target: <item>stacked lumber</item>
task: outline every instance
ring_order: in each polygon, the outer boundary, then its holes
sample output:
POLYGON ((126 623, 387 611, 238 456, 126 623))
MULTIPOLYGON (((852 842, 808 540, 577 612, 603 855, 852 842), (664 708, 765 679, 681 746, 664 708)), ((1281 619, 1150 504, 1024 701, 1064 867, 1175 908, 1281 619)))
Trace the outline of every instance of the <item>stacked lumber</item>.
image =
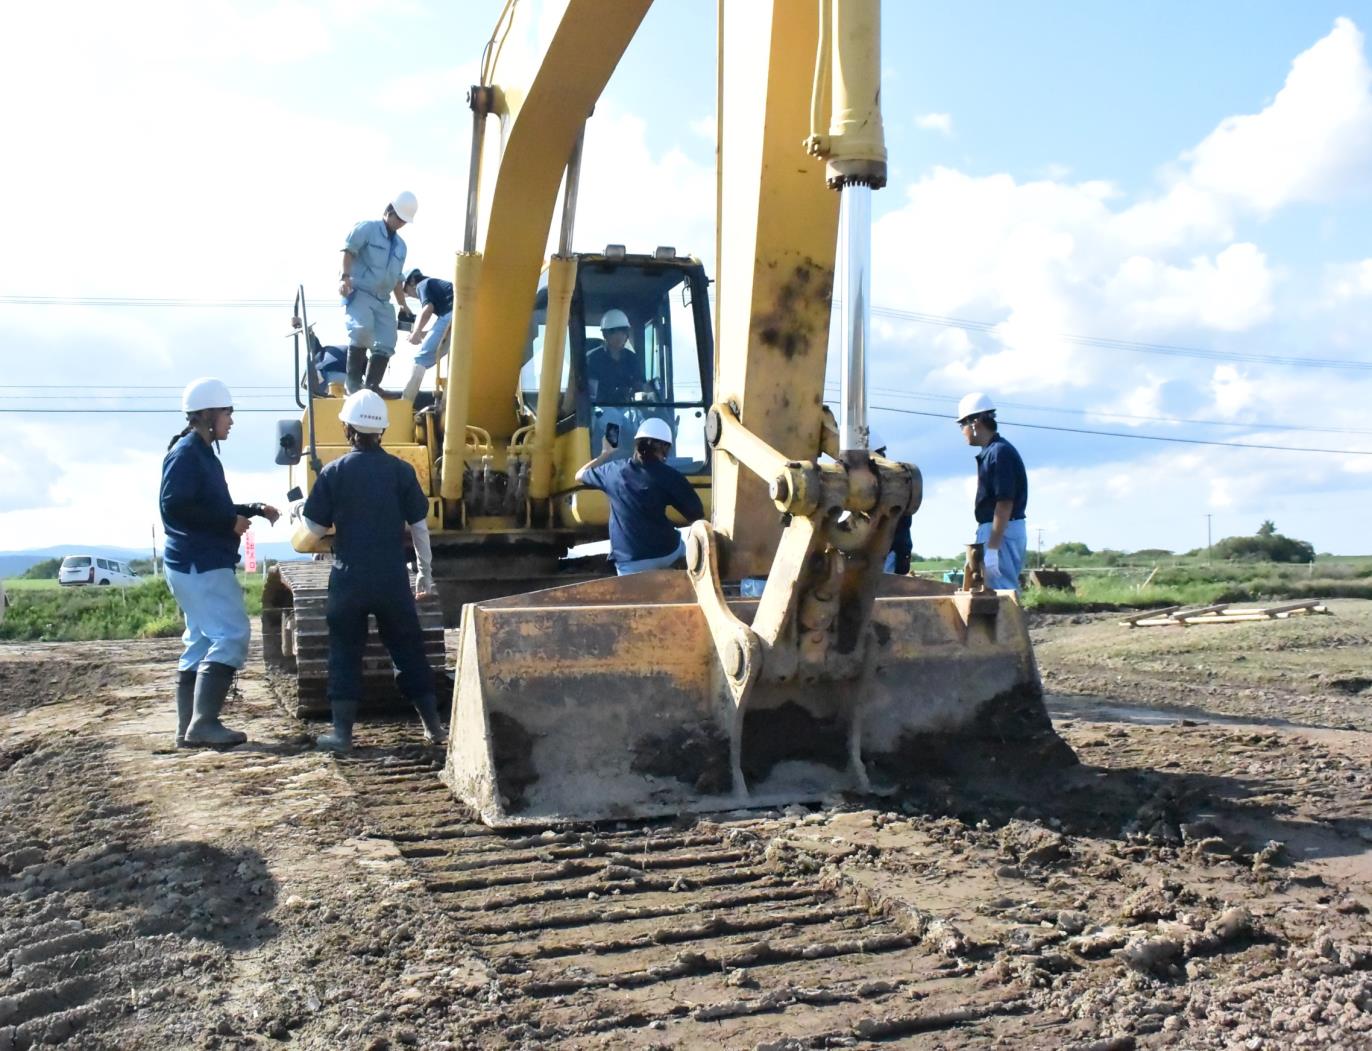
POLYGON ((1175 606, 1145 611, 1131 616, 1120 622, 1127 627, 1190 626, 1200 624, 1219 624, 1249 621, 1267 621, 1314 614, 1329 614, 1329 610, 1319 599, 1309 599, 1268 606, 1238 606, 1224 603, 1198 606, 1175 606))

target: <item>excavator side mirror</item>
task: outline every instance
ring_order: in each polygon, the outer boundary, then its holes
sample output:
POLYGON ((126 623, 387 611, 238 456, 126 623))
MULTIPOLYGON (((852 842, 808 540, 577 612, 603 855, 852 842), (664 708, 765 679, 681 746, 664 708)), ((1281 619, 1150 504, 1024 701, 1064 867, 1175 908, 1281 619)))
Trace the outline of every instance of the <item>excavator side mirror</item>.
POLYGON ((279 420, 277 424, 277 448, 275 458, 276 465, 291 466, 299 464, 302 454, 303 436, 302 425, 299 420, 279 420))

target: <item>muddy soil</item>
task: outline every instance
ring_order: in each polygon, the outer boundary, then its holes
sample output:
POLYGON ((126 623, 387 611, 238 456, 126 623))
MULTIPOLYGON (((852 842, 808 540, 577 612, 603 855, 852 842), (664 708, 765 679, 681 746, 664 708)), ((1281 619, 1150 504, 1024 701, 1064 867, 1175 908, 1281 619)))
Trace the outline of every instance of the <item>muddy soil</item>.
POLYGON ((496 833, 474 823, 436 779, 442 754, 420 746, 418 728, 401 721, 362 727, 357 757, 341 762, 310 751, 307 727, 283 714, 256 669, 242 676, 227 720, 248 730, 253 743, 224 753, 172 750, 174 642, 0 646, 0 1051, 51 1043, 81 1048, 917 1047, 922 1048, 1372 1048, 1372 772, 1372 603, 1332 602, 1333 616, 1256 624, 1130 631, 1108 616, 1036 618, 1032 630, 1055 724, 1081 762, 1049 772, 1028 768, 1011 752, 928 756, 904 797, 654 823, 496 833))

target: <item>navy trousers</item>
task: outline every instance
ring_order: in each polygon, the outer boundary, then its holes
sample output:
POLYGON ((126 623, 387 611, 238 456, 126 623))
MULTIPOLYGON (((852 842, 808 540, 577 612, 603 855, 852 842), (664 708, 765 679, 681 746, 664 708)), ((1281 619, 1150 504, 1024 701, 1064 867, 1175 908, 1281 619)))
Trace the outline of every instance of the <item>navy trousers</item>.
POLYGON ((329 629, 329 661, 328 696, 331 702, 358 702, 362 695, 362 664, 367 635, 369 614, 375 617, 380 636, 395 665, 397 684, 402 694, 419 708, 435 702, 434 678, 426 657, 416 603, 407 577, 398 576, 390 580, 360 579, 357 575, 335 567, 330 576, 326 617, 329 629))

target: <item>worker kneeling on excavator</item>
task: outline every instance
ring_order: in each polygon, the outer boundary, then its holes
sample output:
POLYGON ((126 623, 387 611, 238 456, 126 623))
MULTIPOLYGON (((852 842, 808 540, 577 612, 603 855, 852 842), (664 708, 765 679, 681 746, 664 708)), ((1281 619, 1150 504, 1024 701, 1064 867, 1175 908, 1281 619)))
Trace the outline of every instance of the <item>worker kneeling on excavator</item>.
POLYGON ((331 525, 335 529, 333 566, 329 579, 327 614, 329 633, 328 688, 334 731, 317 739, 320 749, 348 753, 362 691, 362 667, 370 614, 375 617, 381 638, 395 664, 397 687, 419 712, 427 741, 443 744, 445 737, 437 712, 433 674, 427 661, 415 599, 434 591, 431 549, 427 523, 428 502, 410 465, 382 450, 381 441, 389 417, 383 399, 371 390, 361 390, 346 398, 339 416, 352 451, 323 467, 302 510, 304 524, 317 537, 323 537, 331 525), (420 566, 414 592, 410 588, 404 535, 407 523, 420 566))
POLYGON ((645 420, 636 433, 632 457, 624 460, 608 440, 602 453, 576 471, 576 480, 583 485, 606 492, 611 506, 610 532, 611 558, 619 575, 676 567, 685 560, 685 546, 678 531, 667 517, 666 507, 675 507, 688 524, 704 518, 703 504, 685 476, 665 462, 674 438, 667 422, 656 417, 645 420))

